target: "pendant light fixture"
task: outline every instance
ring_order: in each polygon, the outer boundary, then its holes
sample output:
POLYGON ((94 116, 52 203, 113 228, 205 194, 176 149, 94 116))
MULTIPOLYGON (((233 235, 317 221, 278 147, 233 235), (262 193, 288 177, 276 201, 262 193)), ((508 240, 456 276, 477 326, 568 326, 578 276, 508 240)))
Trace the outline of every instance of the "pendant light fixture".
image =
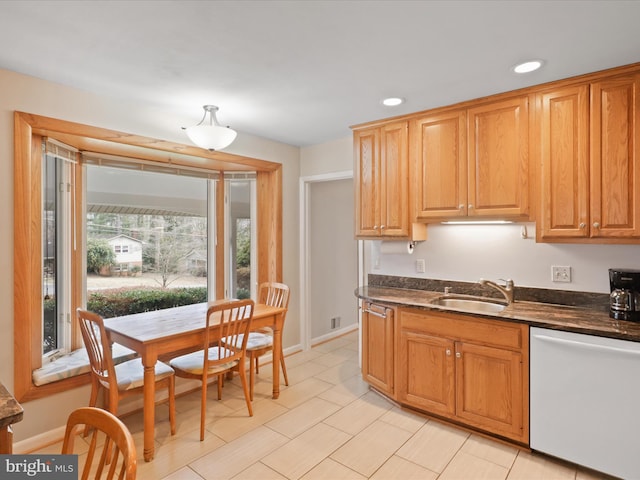
POLYGON ((212 105, 204 105, 203 108, 205 112, 203 118, 197 125, 189 127, 183 127, 191 141, 199 147, 212 151, 221 150, 229 146, 235 139, 237 135, 236 131, 228 127, 224 127, 219 124, 216 117, 216 112, 220 109, 216 106, 212 105), (205 122, 208 113, 210 121, 205 122))

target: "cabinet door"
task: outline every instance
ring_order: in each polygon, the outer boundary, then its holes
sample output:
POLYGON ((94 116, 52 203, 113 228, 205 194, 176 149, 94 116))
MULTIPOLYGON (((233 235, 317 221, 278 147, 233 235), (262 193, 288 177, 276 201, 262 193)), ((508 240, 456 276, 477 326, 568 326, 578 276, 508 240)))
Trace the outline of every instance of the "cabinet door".
POLYGON ((475 216, 510 217, 527 216, 529 212, 529 185, 528 181, 529 139, 528 97, 518 97, 468 109, 468 216, 475 216))
POLYGON ((588 86, 582 85, 540 94, 538 116, 541 162, 540 182, 541 204, 539 238, 570 237, 576 238, 589 236, 589 209, 588 120, 588 86))
POLYGON ((412 160, 414 188, 414 209, 419 219, 448 218, 467 215, 466 118, 466 112, 461 110, 451 112, 425 116, 413 121, 411 127, 412 160))
POLYGON ((373 128, 354 132, 354 148, 356 183, 355 181, 356 195, 356 236, 379 236, 380 204, 379 180, 380 172, 380 155, 379 151, 380 145, 380 128, 373 128))
POLYGON ((517 352, 472 344, 457 342, 455 346, 456 358, 456 416, 471 425, 491 431, 519 441, 529 441, 524 437, 523 412, 523 373, 522 354, 517 352))
POLYGON ((451 340, 435 337, 407 330, 401 330, 398 348, 397 391, 397 397, 400 402, 438 414, 451 417, 455 413, 454 368, 455 364, 453 356, 454 344, 451 340))
POLYGON ((397 122, 381 127, 381 141, 380 170, 381 174, 379 183, 380 197, 380 235, 385 236, 409 236, 409 222, 408 203, 409 199, 408 184, 408 122, 397 122))
POLYGON ((394 363, 393 359, 394 345, 394 317, 392 309, 376 305, 365 303, 362 318, 362 369, 363 379, 383 392, 393 395, 394 379, 394 363))
POLYGON ((592 84, 591 89, 591 229, 591 237, 640 237, 640 127, 638 123, 640 116, 640 74, 606 80, 592 84))

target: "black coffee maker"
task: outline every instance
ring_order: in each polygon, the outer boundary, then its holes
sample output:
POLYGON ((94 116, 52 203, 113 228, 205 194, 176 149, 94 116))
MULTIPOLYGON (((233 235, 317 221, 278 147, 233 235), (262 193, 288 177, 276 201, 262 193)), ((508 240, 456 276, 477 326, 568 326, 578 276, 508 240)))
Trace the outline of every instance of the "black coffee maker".
POLYGON ((609 272, 610 287, 611 291, 610 298, 610 317, 619 320, 640 321, 640 270, 626 269, 615 269, 611 268, 609 272))

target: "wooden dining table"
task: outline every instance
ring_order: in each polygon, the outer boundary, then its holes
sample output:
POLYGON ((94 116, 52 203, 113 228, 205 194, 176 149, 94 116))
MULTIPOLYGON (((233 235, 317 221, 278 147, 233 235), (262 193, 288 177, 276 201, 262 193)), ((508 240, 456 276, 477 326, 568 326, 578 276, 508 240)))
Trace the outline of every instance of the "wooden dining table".
MULTIPOLYGON (((144 384, 143 388, 144 404, 144 460, 150 462, 154 457, 155 419, 155 365, 161 355, 202 349, 203 334, 208 307, 223 300, 208 302, 105 319, 104 324, 111 341, 125 346, 135 351, 140 355, 144 368, 144 384)), ((279 398, 279 372, 282 338, 282 330, 286 309, 262 304, 255 304, 251 330, 270 326, 274 331, 273 346, 273 399, 279 398)))

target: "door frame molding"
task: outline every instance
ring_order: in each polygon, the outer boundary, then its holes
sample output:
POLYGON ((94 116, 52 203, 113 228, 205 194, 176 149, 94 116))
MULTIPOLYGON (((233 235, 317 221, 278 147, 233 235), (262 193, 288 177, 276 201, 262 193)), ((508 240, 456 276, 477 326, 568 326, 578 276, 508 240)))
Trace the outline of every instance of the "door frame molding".
MULTIPOLYGON (((309 303, 310 267, 310 236, 309 232, 310 226, 310 217, 309 213, 310 203, 310 186, 314 183, 353 179, 354 177, 353 171, 350 170, 300 177, 299 182, 299 248, 300 254, 299 273, 300 309, 299 313, 300 323, 300 343, 303 350, 307 350, 311 348, 312 344, 310 324, 311 319, 309 303)), ((354 328, 350 328, 336 331, 328 336, 324 336, 318 341, 325 341, 331 338, 342 335, 346 331, 354 328)))

